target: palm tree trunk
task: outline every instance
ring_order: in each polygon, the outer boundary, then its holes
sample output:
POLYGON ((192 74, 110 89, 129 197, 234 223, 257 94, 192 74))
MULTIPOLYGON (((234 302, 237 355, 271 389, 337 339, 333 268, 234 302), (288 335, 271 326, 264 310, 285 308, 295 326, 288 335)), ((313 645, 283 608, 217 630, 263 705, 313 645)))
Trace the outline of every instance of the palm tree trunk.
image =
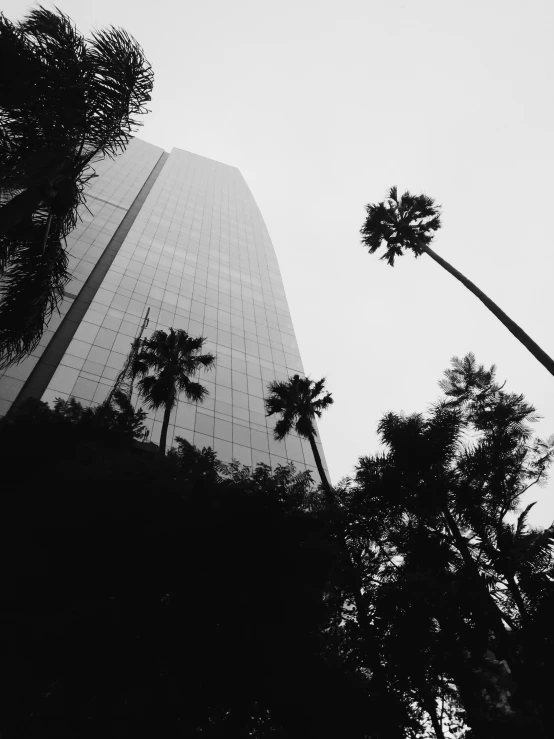
POLYGON ((313 434, 309 434, 309 440, 323 488, 327 497, 329 504, 334 504, 334 497, 332 493, 331 487, 324 470, 318 448, 313 434))
POLYGON ((345 533, 341 512, 337 507, 335 497, 324 470, 320 454, 315 441, 314 434, 309 434, 309 440, 317 467, 329 506, 337 513, 338 533, 339 544, 344 556, 350 586, 356 607, 357 620, 364 639, 364 649, 367 665, 373 671, 384 690, 386 683, 385 673, 380 662, 378 646, 374 633, 374 629, 368 619, 363 597, 362 584, 359 570, 352 559, 345 533))
POLYGON ((25 190, 14 197, 7 203, 0 208, 0 237, 6 235, 11 229, 22 221, 30 218, 38 209, 45 198, 43 189, 39 187, 33 187, 25 190))
POLYGON ((352 591, 356 607, 357 621, 362 639, 362 649, 363 657, 362 661, 372 674, 372 691, 379 695, 379 700, 383 705, 387 705, 390 713, 395 716, 388 728, 390 739, 403 739, 405 735, 402 726, 408 724, 408 719, 403 701, 394 688, 389 685, 386 669, 381 662, 378 640, 373 626, 370 621, 366 612, 359 574, 349 555, 348 546, 344 537, 341 543, 347 552, 352 591))
POLYGON ((53 214, 50 210, 47 221, 44 238, 43 240, 42 255, 44 255, 46 248, 53 218, 53 214))
POLYGON ((373 628, 367 616, 363 595, 362 584, 359 571, 351 556, 345 533, 341 514, 336 505, 335 497, 324 470, 318 448, 313 433, 308 437, 327 500, 331 508, 336 510, 338 514, 338 523, 339 529, 338 536, 339 542, 347 567, 347 574, 350 581, 350 586, 356 607, 358 625, 363 635, 366 663, 374 674, 383 691, 387 692, 387 685, 385 672, 380 662, 379 651, 373 628))
POLYGON ((447 527, 454 539, 456 547, 460 553, 473 579, 490 628, 504 652, 504 656, 515 676, 520 677, 519 664, 515 658, 502 617, 502 613, 490 594, 486 585, 470 552, 466 542, 447 505, 443 505, 442 510, 447 527))
MULTIPOLYGON (((504 552, 502 544, 500 525, 497 528, 497 538, 499 554, 498 562, 499 568, 506 579, 508 587, 520 612, 521 618, 525 624, 528 618, 528 612, 521 592, 515 578, 515 572, 504 552)), ((478 532, 481 537, 483 537, 482 532, 478 532)))
POLYGON ((164 414, 160 438, 159 451, 161 457, 165 459, 165 452, 167 440, 167 435, 170 417, 173 405, 173 404, 168 402, 164 410, 164 414))
POLYGON ((340 528, 338 534, 339 545, 342 550, 347 569, 346 573, 356 608, 356 619, 361 638, 362 664, 372 672, 372 692, 378 695, 380 704, 387 709, 394 718, 388 727, 388 739, 404 739, 405 735, 402 726, 408 724, 408 718, 402 700, 395 690, 389 686, 386 669, 381 662, 378 635, 367 614, 360 571, 352 559, 341 518, 339 518, 338 524, 340 528))
POLYGON ((471 281, 435 252, 428 246, 420 242, 421 249, 464 285, 478 298, 482 301, 485 305, 504 325, 533 355, 553 376, 554 374, 554 360, 536 344, 526 332, 522 329, 484 293, 471 281))
POLYGON ((442 723, 437 714, 437 708, 434 696, 430 693, 426 693, 424 697, 424 704, 425 710, 430 717, 434 732, 436 736, 436 739, 445 739, 445 735, 442 727, 442 723))
POLYGON ((503 571, 507 581, 508 587, 520 612, 521 617, 524 623, 526 623, 528 619, 528 612, 526 607, 520 590, 513 575, 508 568, 501 565, 503 571))
MULTIPOLYGON (((346 567, 346 574, 356 609, 356 620, 362 639, 362 661, 372 672, 375 691, 379 694, 381 701, 389 704, 391 712, 398 718, 405 715, 405 708, 395 692, 389 688, 386 670, 381 663, 378 640, 375 629, 368 617, 363 591, 363 586, 360 569, 353 560, 346 536, 342 512, 337 505, 335 496, 325 473, 313 434, 308 436, 318 470, 330 509, 335 513, 338 530, 338 543, 343 555, 346 567)), ((403 739, 405 735, 399 722, 393 721, 389 727, 389 739, 403 739)))

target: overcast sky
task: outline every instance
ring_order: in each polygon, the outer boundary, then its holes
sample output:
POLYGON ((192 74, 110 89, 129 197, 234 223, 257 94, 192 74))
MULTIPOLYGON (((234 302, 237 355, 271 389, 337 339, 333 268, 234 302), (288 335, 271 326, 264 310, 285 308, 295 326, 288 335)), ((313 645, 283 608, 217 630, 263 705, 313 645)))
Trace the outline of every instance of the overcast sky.
MULTIPOLYGON (((423 411, 438 395, 437 381, 453 356, 473 351, 481 363, 497 363, 499 379, 508 379, 507 389, 524 393, 544 417, 536 429, 543 438, 554 432, 554 379, 472 294, 426 256, 416 261, 408 254, 393 269, 362 249, 359 236, 367 202, 382 200, 391 185, 430 195, 443 205, 443 227, 433 244, 437 251, 482 288, 553 357, 554 337, 552 329, 554 116, 552 84, 554 7, 552 0, 293 0, 153 0, 144 4, 131 0, 58 0, 57 5, 73 18, 81 32, 111 24, 125 27, 143 46, 156 74, 152 110, 138 136, 167 150, 177 147, 237 166, 245 177, 264 216, 276 250, 306 371, 315 378, 325 375, 336 402, 319 425, 333 481, 351 473, 358 457, 377 451, 376 423, 388 410, 423 411)), ((547 526, 554 517, 554 483, 539 492, 533 520, 547 526)), ((3 11, 14 21, 26 10, 22 0, 3 0, 3 11)))

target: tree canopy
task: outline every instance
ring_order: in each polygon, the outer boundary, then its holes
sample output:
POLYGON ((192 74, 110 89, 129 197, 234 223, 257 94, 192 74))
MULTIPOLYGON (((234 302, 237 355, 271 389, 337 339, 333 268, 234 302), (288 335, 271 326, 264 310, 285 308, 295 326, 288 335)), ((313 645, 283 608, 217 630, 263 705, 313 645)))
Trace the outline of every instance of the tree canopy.
POLYGON ((425 414, 386 414, 378 428, 386 452, 359 460, 354 480, 348 480, 339 492, 347 519, 347 539, 361 567, 370 619, 381 634, 382 656, 393 686, 431 715, 443 700, 464 708, 465 720, 477 736, 518 736, 526 728, 536 736, 547 736, 551 725, 550 704, 545 699, 545 657, 553 642, 544 632, 538 638, 537 619, 542 623, 552 607, 553 547, 554 528, 537 529, 528 525, 528 490, 543 483, 554 454, 554 437, 545 441, 532 437, 532 426, 537 413, 521 394, 509 393, 496 381, 495 368, 486 369, 470 354, 462 359, 455 358, 440 384, 444 396, 425 414))
POLYGON ((363 245, 367 247, 371 255, 384 246, 384 254, 380 257, 393 267, 397 257, 401 257, 408 250, 416 257, 426 254, 453 276, 476 296, 552 375, 554 375, 554 360, 480 288, 433 250, 430 245, 441 225, 441 216, 440 209, 432 198, 424 194, 414 195, 407 191, 399 197, 397 187, 392 187, 389 192, 387 199, 376 204, 372 202, 366 206, 366 218, 360 231, 363 245))
POLYGON ((171 328, 168 333, 162 330, 155 331, 150 338, 144 339, 134 359, 132 369, 133 375, 139 378, 137 386, 140 395, 150 409, 164 408, 164 412, 160 440, 160 454, 165 455, 167 434, 171 412, 177 403, 180 396, 184 396, 189 402, 201 403, 208 394, 208 389, 194 378, 202 370, 209 370, 215 366, 216 357, 210 353, 201 353, 207 339, 203 337, 191 337, 185 330, 171 328))
POLYGON ((164 458, 135 441, 144 435, 143 412, 133 410, 123 397, 110 405, 84 408, 75 400, 58 401, 53 409, 35 400, 21 406, 11 422, 0 427, 0 447, 5 455, 0 538, 6 570, 0 610, 11 630, 4 631, 0 670, 3 722, 7 736, 92 736, 107 726, 119 736, 154 733, 161 736, 350 737, 364 739, 514 739, 525 733, 547 739, 553 719, 548 676, 554 655, 553 528, 539 529, 528 524, 532 491, 543 485, 554 454, 554 439, 541 440, 532 435, 537 413, 521 394, 510 392, 471 354, 453 361, 440 383, 442 395, 424 414, 386 413, 378 427, 384 451, 359 459, 354 475, 332 489, 334 504, 329 505, 307 471, 222 463, 211 449, 197 449, 182 437, 164 458))
POLYGON ((20 361, 36 347, 52 313, 60 305, 69 276, 65 239, 77 224, 80 206, 86 203, 86 184, 94 175, 94 163, 107 156, 112 158, 124 150, 139 122, 138 116, 146 113, 153 85, 153 72, 139 44, 124 29, 110 28, 93 32, 91 39, 85 39, 78 31, 70 18, 59 10, 51 11, 40 6, 31 10, 23 20, 13 23, 0 13, 0 64, 2 71, 0 88, 0 366, 20 361))
POLYGON ((316 382, 307 377, 301 377, 297 374, 284 381, 273 381, 268 386, 268 394, 265 401, 267 415, 280 414, 274 426, 274 436, 276 440, 282 440, 293 431, 309 441, 322 484, 329 498, 331 496, 330 487, 315 440, 316 434, 315 419, 320 418, 324 410, 334 403, 331 394, 325 390, 325 377, 316 382))

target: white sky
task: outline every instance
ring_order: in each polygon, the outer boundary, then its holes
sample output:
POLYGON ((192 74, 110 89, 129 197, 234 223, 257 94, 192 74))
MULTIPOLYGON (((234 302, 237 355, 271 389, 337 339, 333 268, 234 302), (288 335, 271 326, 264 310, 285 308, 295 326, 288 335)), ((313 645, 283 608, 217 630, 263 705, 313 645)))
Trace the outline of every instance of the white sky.
MULTIPOLYGON (((473 351, 480 362, 498 364, 500 380, 508 379, 507 389, 524 393, 544 417, 536 429, 544 438, 554 432, 554 379, 474 296, 426 256, 416 261, 408 254, 392 269, 359 246, 365 203, 382 200, 391 185, 430 195, 443 205, 444 226, 433 243, 437 251, 482 288, 553 357, 552 284, 554 262, 552 220, 554 152, 553 139, 554 98, 552 93, 554 4, 551 0, 361 0, 149 0, 58 0, 59 7, 73 18, 81 32, 111 24, 125 27, 143 46, 156 74, 152 111, 137 135, 170 151, 174 146, 236 166, 242 171, 266 220, 278 257, 306 372, 316 379, 324 374, 336 402, 319 425, 333 481, 351 472, 359 456, 377 451, 376 423, 387 410, 422 411, 438 396, 437 382, 452 355, 473 351)), ((539 493, 533 522, 548 526, 554 517, 553 483, 539 493)), ((3 12, 13 20, 19 19, 31 3, 3 0, 3 12)))

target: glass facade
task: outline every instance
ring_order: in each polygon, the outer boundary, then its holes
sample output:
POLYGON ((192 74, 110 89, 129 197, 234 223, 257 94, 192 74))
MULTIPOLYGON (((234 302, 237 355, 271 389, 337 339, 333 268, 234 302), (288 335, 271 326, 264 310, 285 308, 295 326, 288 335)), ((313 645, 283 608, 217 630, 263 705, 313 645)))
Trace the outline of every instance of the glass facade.
MULTIPOLYGON (((217 356, 217 367, 199 378, 209 391, 209 397, 199 406, 180 401, 172 414, 167 444, 180 435, 199 447, 212 446, 223 461, 234 459, 249 465, 264 462, 273 466, 292 460, 298 468, 316 468, 309 443, 292 434, 283 442, 273 441, 273 419, 264 417, 264 396, 269 381, 304 372, 274 250, 260 212, 239 169, 174 148, 164 164, 43 395, 45 402, 72 395, 87 404, 103 402, 124 362, 148 308, 150 312, 146 337, 156 329, 181 328, 193 336, 206 336, 206 349, 217 356)), ((76 296, 91 266, 97 261, 120 221, 159 158, 162 150, 135 139, 124 154, 103 168, 93 186, 94 216, 83 214, 83 227, 71 246, 74 278, 66 290, 76 296)), ((159 441, 163 410, 148 416, 151 441, 159 441)))
POLYGON ((90 181, 87 190, 87 207, 80 208, 80 220, 76 228, 67 238, 68 268, 74 277, 66 287, 66 296, 59 308, 60 312, 53 315, 37 347, 23 362, 0 371, 0 417, 5 415, 24 387, 31 373, 37 364, 92 270, 163 152, 161 148, 149 144, 138 139, 133 139, 125 153, 114 160, 106 159, 98 163, 94 167, 98 176, 90 181))

